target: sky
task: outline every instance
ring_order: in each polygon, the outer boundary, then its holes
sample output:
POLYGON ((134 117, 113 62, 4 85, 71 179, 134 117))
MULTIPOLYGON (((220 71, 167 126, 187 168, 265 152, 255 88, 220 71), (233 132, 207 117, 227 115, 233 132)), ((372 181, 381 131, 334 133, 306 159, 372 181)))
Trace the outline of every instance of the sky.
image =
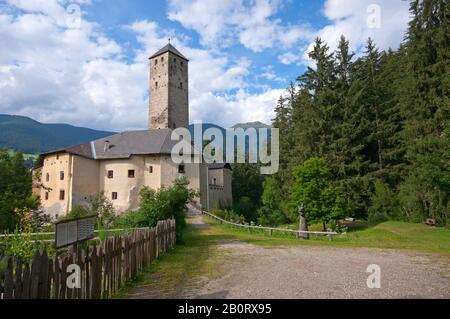
POLYGON ((148 58, 169 41, 189 59, 190 121, 201 121, 229 127, 237 123, 259 121, 270 124, 279 97, 285 93, 285 88, 311 65, 308 55, 316 36, 326 40, 331 50, 335 49, 342 33, 350 40, 351 48, 357 55, 362 53, 368 36, 374 38, 380 49, 397 48, 403 39, 410 18, 408 1, 396 0, 189 0, 0 0, 0 113, 28 116, 45 123, 63 123, 103 130, 118 131, 145 129, 147 124, 149 90, 148 58))

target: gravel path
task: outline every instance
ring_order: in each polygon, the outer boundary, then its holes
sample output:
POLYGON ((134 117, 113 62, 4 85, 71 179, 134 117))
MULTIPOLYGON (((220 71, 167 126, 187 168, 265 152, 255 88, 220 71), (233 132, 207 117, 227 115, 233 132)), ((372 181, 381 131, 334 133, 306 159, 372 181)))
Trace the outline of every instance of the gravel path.
MULTIPOLYGON (((217 243, 219 251, 220 278, 212 281, 200 276, 176 294, 176 298, 204 298, 223 299, 227 298, 248 299, 295 298, 312 298, 316 299, 345 298, 450 298, 450 258, 407 251, 360 248, 333 248, 300 246, 295 247, 264 248, 237 241, 222 241, 217 243), (370 264, 378 264, 381 268, 381 289, 369 289, 366 283, 369 275, 366 271, 370 264)), ((194 217, 191 224, 200 228, 208 227, 202 222, 201 217, 194 217)), ((140 289, 140 297, 145 297, 145 290, 140 289)))

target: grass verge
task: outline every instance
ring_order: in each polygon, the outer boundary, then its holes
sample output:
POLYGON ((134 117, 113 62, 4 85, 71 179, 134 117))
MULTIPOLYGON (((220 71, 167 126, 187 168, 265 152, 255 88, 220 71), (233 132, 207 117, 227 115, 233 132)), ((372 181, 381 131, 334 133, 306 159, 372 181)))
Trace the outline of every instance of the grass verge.
POLYGON ((298 245, 315 246, 348 247, 359 247, 415 250, 430 253, 437 253, 450 257, 450 230, 447 228, 435 228, 420 224, 414 224, 390 221, 366 228, 362 228, 348 233, 339 235, 332 240, 324 237, 312 237, 311 240, 305 241, 295 239, 292 234, 275 234, 271 236, 265 231, 241 229, 222 224, 208 217, 204 217, 205 221, 229 235, 248 243, 266 247, 298 245))
POLYGON ((145 293, 145 297, 150 299, 159 298, 178 298, 181 294, 183 289, 195 288, 199 277, 207 278, 211 280, 216 278, 221 275, 220 266, 220 257, 216 248, 217 244, 222 240, 235 239, 235 236, 224 231, 217 227, 206 227, 196 228, 188 224, 187 228, 184 235, 185 243, 177 245, 174 249, 164 254, 157 260, 145 271, 119 291, 115 298, 123 298, 131 294, 133 297, 137 293, 145 293), (145 292, 139 291, 135 291, 145 285, 145 292))

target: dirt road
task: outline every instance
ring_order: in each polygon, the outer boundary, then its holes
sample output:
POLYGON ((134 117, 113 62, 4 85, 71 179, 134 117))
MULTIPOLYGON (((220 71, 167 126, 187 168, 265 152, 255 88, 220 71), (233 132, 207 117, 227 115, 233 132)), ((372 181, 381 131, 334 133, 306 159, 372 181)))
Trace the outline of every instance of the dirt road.
MULTIPOLYGON (((153 298, 157 297, 194 298, 212 298, 216 299, 229 298, 259 299, 282 298, 439 298, 450 298, 450 260, 445 257, 407 251, 360 248, 331 248, 302 246, 270 248, 265 248, 233 240, 220 240, 213 243, 218 251, 214 258, 218 258, 217 263, 219 277, 212 280, 204 277, 200 274, 183 287, 177 287, 177 294, 155 295, 155 285, 134 288, 127 297, 132 298, 153 298), (370 274, 366 272, 368 265, 377 264, 381 270, 381 289, 371 289, 367 288, 367 280, 370 274)), ((200 216, 191 218, 191 224, 200 229, 207 229, 200 216)))

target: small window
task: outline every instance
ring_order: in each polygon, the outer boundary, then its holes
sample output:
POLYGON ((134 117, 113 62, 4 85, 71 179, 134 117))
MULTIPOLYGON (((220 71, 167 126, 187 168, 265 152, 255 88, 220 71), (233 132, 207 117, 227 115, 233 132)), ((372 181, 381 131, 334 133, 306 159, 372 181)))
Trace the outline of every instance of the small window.
POLYGON ((180 65, 183 67, 184 66, 184 62, 182 61, 181 60, 180 65))
POLYGON ((184 83, 180 82, 180 88, 183 89, 183 84, 184 83))
POLYGON ((49 200, 49 194, 47 191, 45 194, 45 200, 49 200))
POLYGON ((46 175, 46 182, 49 182, 50 180, 50 175, 48 172, 46 175))
POLYGON ((185 165, 179 165, 179 166, 178 170, 179 174, 185 174, 185 165))
POLYGON ((59 154, 56 156, 57 160, 59 160, 59 154))
POLYGON ((60 200, 65 200, 65 191, 63 190, 60 191, 60 197, 59 195, 60 200))
POLYGON ((128 177, 131 178, 135 178, 135 170, 129 170, 128 173, 128 177))
POLYGON ((149 173, 152 174, 153 172, 153 166, 150 166, 149 169, 149 173))
POLYGON ((155 82, 155 88, 158 89, 158 82, 155 82))
POLYGON ((108 178, 109 179, 113 179, 114 177, 114 171, 110 170, 109 170, 107 174, 108 178))
POLYGON ((112 200, 117 200, 118 198, 118 193, 117 192, 113 192, 112 195, 112 200))
POLYGON ((213 181, 213 185, 217 185, 217 178, 214 178, 213 181))
POLYGON ((65 178, 65 176, 64 171, 61 171, 60 174, 60 179, 62 182, 65 178))
POLYGON ((156 66, 158 64, 158 60, 156 58, 154 65, 156 66))
POLYGON ((164 57, 161 57, 161 62, 164 62, 164 57))

